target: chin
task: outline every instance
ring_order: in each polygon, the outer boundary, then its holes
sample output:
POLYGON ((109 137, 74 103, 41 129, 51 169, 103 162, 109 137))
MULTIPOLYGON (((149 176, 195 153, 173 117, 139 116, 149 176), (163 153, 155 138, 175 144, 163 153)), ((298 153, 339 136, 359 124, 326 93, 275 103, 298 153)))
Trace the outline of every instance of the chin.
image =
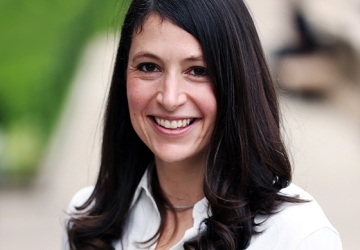
POLYGON ((179 152, 179 150, 171 149, 170 148, 167 150, 163 150, 158 153, 153 154, 155 155, 156 160, 166 164, 195 164, 202 165, 205 161, 204 153, 198 152, 190 153, 192 152, 179 152))
POLYGON ((155 155, 155 158, 159 161, 164 162, 162 163, 172 164, 184 162, 189 158, 185 157, 178 156, 172 155, 173 156, 166 155, 159 154, 155 155))

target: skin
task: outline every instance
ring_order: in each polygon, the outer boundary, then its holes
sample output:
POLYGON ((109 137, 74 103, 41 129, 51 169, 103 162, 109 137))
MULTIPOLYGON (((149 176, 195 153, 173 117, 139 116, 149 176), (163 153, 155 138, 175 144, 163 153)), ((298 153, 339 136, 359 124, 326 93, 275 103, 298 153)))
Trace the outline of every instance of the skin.
MULTIPOLYGON (((160 185, 169 201, 175 206, 190 205, 204 197, 202 186, 203 171, 205 162, 205 151, 209 141, 216 115, 216 101, 212 86, 207 74, 206 65, 203 59, 201 47, 197 40, 187 32, 167 20, 162 20, 156 15, 152 14, 148 17, 143 26, 141 32, 135 30, 130 50, 127 74, 127 92, 131 122, 136 132, 142 140, 154 154, 160 185)), ((185 231, 193 225, 192 216, 192 208, 184 211, 176 211, 179 221, 174 237, 171 237, 175 225, 173 216, 169 212, 166 218, 164 231, 160 236, 156 249, 167 249, 177 243, 183 236, 185 231)))

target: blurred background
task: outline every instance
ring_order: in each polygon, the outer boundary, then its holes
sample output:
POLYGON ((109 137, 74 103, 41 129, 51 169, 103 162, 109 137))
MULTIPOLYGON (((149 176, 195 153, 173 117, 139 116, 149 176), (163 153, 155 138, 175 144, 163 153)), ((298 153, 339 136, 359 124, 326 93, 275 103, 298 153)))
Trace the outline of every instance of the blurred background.
MULTIPOLYGON (((105 102, 112 65, 122 21, 127 4, 120 0, 102 0, 52 1, 38 0, 29 2, 23 1, 0 0, 0 249, 59 249, 65 210, 73 194, 81 188, 94 183, 98 169, 103 107, 105 102)), ((320 204, 331 222, 340 233, 344 249, 351 250, 360 247, 360 228, 356 216, 360 208, 359 192, 360 158, 360 0, 247 0, 256 25, 279 92, 282 111, 284 138, 292 157, 294 169, 294 182, 313 195, 320 204)))

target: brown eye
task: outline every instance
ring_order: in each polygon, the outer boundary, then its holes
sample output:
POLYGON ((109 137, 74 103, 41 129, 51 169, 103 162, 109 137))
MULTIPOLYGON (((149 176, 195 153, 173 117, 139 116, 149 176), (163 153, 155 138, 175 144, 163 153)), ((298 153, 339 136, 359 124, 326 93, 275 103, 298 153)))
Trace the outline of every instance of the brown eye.
POLYGON ((189 72, 191 75, 198 76, 203 76, 207 75, 206 70, 204 68, 200 67, 196 67, 196 68, 191 69, 191 71, 189 72))
POLYGON ((141 64, 139 67, 140 70, 146 72, 151 72, 158 71, 158 70, 155 64, 149 63, 144 63, 146 64, 141 64))

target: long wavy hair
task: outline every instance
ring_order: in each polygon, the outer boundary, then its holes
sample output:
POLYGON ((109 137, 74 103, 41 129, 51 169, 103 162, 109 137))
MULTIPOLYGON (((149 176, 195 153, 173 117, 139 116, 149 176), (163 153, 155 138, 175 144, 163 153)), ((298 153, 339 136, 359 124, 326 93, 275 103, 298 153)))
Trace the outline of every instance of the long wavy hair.
MULTIPOLYGON (((254 24, 246 6, 242 0, 133 0, 124 21, 113 74, 105 115, 100 172, 92 195, 83 205, 77 208, 80 214, 71 218, 68 224, 67 232, 71 249, 114 249, 111 243, 120 238, 124 233, 134 192, 148 165, 154 160, 154 156, 137 135, 131 125, 126 92, 126 74, 129 52, 133 34, 141 31, 143 23, 150 14, 156 14, 164 20, 168 20, 186 31, 196 38, 201 45, 209 76, 212 82, 217 102, 217 113, 213 131, 207 151, 203 189, 211 210, 211 216, 204 221, 206 229, 198 238, 184 244, 184 249, 244 249, 248 247, 252 236, 258 233, 255 217, 259 215, 268 216, 276 212, 280 205, 285 202, 301 202, 297 198, 280 195, 279 190, 287 186, 291 179, 291 166, 280 133, 280 124, 278 102, 275 90, 254 24)), ((164 225, 166 200, 161 191, 155 175, 152 182, 154 196, 162 218, 160 227, 154 239, 162 232, 164 225)))

